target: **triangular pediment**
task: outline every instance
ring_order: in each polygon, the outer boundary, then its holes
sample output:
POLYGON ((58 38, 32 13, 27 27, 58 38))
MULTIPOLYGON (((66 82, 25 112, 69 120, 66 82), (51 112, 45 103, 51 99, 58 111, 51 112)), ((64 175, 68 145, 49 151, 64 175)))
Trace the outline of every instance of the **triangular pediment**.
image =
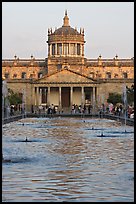
POLYGON ((66 69, 62 70, 52 74, 44 76, 43 78, 36 80, 36 82, 41 83, 45 83, 43 82, 48 83, 46 82, 51 83, 93 83, 94 81, 94 80, 86 76, 83 76, 82 74, 74 72, 74 71, 66 69))

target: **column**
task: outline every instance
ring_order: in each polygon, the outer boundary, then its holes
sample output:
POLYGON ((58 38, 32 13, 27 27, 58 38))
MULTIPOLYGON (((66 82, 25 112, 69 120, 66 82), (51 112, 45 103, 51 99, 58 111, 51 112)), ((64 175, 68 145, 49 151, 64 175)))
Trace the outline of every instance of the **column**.
POLYGON ((72 108, 73 102, 73 87, 71 87, 70 92, 70 102, 72 108))
POLYGON ((84 102, 84 87, 81 87, 81 102, 83 108, 84 102))
POLYGON ((34 104, 36 107, 37 103, 37 87, 34 87, 34 104))
POLYGON ((39 87, 37 87, 36 90, 36 105, 39 106, 39 87))
POLYGON ((47 88, 44 87, 44 92, 43 90, 44 94, 44 103, 47 103, 47 88))
POLYGON ((77 57, 77 43, 75 43, 75 54, 77 57))
POLYGON ((96 109, 98 112, 99 104, 99 100, 98 87, 95 87, 95 95, 96 105, 96 109))
POLYGON ((61 87, 59 87, 59 105, 60 109, 62 105, 61 102, 61 87))
POLYGON ((52 44, 50 44, 50 57, 52 54, 52 44))
POLYGON ((93 87, 93 111, 95 108, 95 87, 93 87))
POLYGON ((64 46, 62 42, 62 56, 63 54, 63 49, 64 51, 63 46, 64 46))
POLYGON ((71 47, 69 42, 69 57, 71 54, 71 47))
POLYGON ((43 89, 39 88, 39 105, 41 105, 42 99, 41 101, 42 97, 42 90, 43 89))
POLYGON ((82 44, 80 44, 80 55, 82 58, 82 44))
POLYGON ((84 56, 84 43, 82 46, 82 56, 84 56))
POLYGON ((32 86, 32 100, 31 105, 36 105, 36 101, 35 92, 35 88, 36 87, 32 86))
POLYGON ((68 57, 70 54, 70 43, 68 43, 68 57))
POLYGON ((55 43, 55 55, 57 55, 57 43, 55 43))
POLYGON ((98 87, 96 87, 96 100, 98 106, 99 104, 99 98, 98 87))
POLYGON ((50 44, 48 44, 48 56, 50 56, 50 44))
POLYGON ((47 100, 47 104, 50 105, 50 87, 48 87, 48 93, 47 100))

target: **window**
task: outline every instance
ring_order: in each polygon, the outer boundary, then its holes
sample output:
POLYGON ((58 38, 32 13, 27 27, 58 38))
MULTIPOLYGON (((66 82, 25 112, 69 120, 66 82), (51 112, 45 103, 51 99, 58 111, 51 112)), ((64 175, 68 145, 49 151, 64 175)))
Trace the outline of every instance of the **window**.
POLYGON ((60 63, 59 65, 58 63, 57 68, 58 71, 62 69, 62 65, 60 63))
POLYGON ((25 79, 26 77, 26 72, 22 72, 22 79, 25 79))
POLYGON ((29 78, 32 79, 33 78, 33 74, 30 74, 29 78))
POLYGON ((90 77, 93 78, 94 78, 94 72, 90 72, 90 77))
POLYGON ((64 69, 68 69, 68 66, 64 66, 64 69))
POLYGON ((57 45, 57 55, 62 55, 62 45, 63 44, 59 43, 57 45))
POLYGON ((80 44, 77 44, 77 55, 80 55, 80 44))
POLYGON ((52 44, 52 55, 55 55, 55 44, 52 44))
POLYGON ((47 74, 48 74, 48 68, 46 66, 44 73, 47 74))
POLYGON ((118 78, 118 74, 114 74, 114 78, 118 78))
POLYGON ((109 79, 111 78, 111 73, 109 72, 106 73, 106 78, 109 79))
POLYGON ((66 44, 68 43, 64 44, 64 55, 68 55, 69 51, 68 48, 68 44, 66 44))
POLYGON ((73 43, 71 44, 70 45, 70 53, 71 55, 75 55, 75 44, 73 43))
POLYGON ((13 76, 13 78, 17 78, 17 74, 15 73, 13 76))
POLYGON ((124 79, 128 78, 128 75, 125 71, 123 74, 123 78, 126 78, 124 79))
POLYGON ((40 71, 38 74, 38 78, 42 78, 42 73, 40 71))
POLYGON ((5 73, 5 78, 8 79, 9 77, 9 73, 5 73))

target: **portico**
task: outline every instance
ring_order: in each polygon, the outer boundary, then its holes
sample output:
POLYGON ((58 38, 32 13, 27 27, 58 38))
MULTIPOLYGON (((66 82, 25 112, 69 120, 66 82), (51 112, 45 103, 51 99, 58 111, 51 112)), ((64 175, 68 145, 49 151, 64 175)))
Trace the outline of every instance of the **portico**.
POLYGON ((94 105, 96 102, 98 97, 96 96, 98 95, 97 92, 98 89, 96 84, 92 84, 91 86, 86 84, 81 86, 81 84, 70 84, 72 85, 64 84, 37 84, 39 85, 34 85, 34 94, 33 99, 34 97, 33 105, 37 106, 42 105, 48 105, 48 106, 52 104, 61 108, 66 107, 70 107, 74 104, 81 105, 90 104, 94 106, 94 105))

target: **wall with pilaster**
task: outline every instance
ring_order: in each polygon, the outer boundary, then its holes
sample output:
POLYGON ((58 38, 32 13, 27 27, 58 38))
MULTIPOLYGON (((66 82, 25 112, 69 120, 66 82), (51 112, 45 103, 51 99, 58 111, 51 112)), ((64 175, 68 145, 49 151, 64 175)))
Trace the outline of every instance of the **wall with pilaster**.
MULTIPOLYGON (((123 92, 123 87, 125 83, 121 82, 123 83, 119 82, 121 83, 116 83, 106 82, 108 83, 103 83, 98 86, 98 94, 99 92, 98 97, 99 98, 98 103, 105 103, 109 95, 109 93, 117 93, 122 94, 123 92)), ((129 87, 132 87, 130 86, 134 83, 132 82, 128 82, 125 84, 129 87)))
POLYGON ((77 90, 73 91, 73 104, 81 105, 81 97, 82 97, 81 93, 81 89, 75 89, 77 90))
POLYGON ((54 105, 59 105, 59 88, 57 91, 53 90, 51 90, 50 99, 51 104, 52 102, 52 100, 54 105))

